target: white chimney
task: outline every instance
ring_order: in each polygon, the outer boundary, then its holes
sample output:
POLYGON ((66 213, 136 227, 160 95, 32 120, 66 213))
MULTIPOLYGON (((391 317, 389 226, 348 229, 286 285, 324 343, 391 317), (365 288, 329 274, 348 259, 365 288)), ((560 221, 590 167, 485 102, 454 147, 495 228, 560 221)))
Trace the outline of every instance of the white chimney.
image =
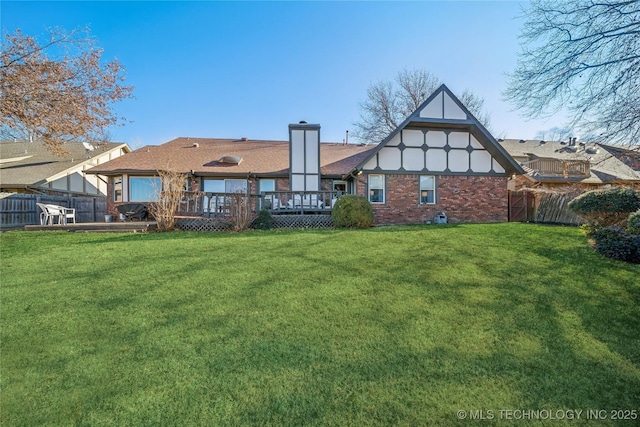
POLYGON ((320 191, 320 124, 309 124, 306 122, 302 121, 298 124, 289 124, 290 159, 290 187, 291 191, 320 191))

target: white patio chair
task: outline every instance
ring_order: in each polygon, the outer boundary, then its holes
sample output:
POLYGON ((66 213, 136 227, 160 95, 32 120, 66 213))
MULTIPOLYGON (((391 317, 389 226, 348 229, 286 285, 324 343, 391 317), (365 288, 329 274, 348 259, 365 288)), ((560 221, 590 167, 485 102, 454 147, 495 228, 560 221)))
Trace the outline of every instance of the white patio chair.
POLYGON ((52 225, 54 216, 46 205, 42 203, 36 203, 37 207, 41 209, 40 218, 40 224, 43 225, 52 225))
MULTIPOLYGON (((54 225, 54 220, 57 219, 57 224, 61 224, 63 220, 62 217, 62 210, 60 206, 49 204, 44 204, 44 225, 54 225)), ((41 220, 42 222, 42 215, 41 220)))
POLYGON ((323 201, 319 199, 317 195, 313 194, 315 195, 308 195, 304 196, 302 203, 304 207, 313 208, 318 208, 323 209, 324 205, 323 201))
POLYGON ((67 224, 68 219, 72 219, 74 224, 76 222, 75 217, 75 208, 69 208, 62 206, 47 204, 46 207, 49 212, 51 226, 53 223, 53 217, 58 216, 58 224, 67 224))
POLYGON ((63 208, 64 222, 64 223, 68 223, 68 220, 71 219, 73 223, 76 223, 76 210, 77 209, 73 208, 61 207, 63 208))
POLYGON ((294 194, 291 199, 289 199, 287 203, 287 207, 290 209, 298 208, 302 206, 303 200, 302 202, 302 198, 300 195, 294 194))

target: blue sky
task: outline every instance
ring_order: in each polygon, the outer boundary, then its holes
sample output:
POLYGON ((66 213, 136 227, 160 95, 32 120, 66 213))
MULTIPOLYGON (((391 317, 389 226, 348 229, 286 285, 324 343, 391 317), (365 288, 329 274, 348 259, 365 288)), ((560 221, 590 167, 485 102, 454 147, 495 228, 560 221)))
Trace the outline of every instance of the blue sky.
POLYGON ((289 124, 302 120, 321 124, 321 138, 327 142, 341 142, 359 116, 359 104, 365 99, 367 87, 374 82, 392 79, 403 68, 424 68, 437 76, 456 94, 467 88, 483 97, 492 117, 492 129, 496 137, 533 138, 537 131, 561 125, 562 119, 525 120, 501 98, 507 79, 506 73, 514 69, 519 48, 517 37, 521 23, 521 2, 502 1, 344 2, 223 2, 211 1, 189 2, 154 1, 132 2, 96 1, 39 2, 3 0, 0 4, 2 30, 14 31, 18 27, 25 33, 45 38, 47 27, 60 26, 67 29, 88 26, 104 52, 104 59, 118 58, 127 70, 127 84, 135 86, 135 98, 116 104, 117 112, 133 122, 112 130, 112 139, 129 143, 134 148, 149 144, 159 144, 180 136, 287 140, 289 124))

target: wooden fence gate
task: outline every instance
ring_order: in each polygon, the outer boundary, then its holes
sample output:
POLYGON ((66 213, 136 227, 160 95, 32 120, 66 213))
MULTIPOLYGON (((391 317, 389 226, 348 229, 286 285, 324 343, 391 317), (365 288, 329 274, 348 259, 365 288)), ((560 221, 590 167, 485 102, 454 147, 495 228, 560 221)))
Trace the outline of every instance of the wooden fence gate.
POLYGON ((525 191, 508 191, 508 220, 511 222, 526 222, 533 221, 534 219, 535 196, 531 192, 525 191))

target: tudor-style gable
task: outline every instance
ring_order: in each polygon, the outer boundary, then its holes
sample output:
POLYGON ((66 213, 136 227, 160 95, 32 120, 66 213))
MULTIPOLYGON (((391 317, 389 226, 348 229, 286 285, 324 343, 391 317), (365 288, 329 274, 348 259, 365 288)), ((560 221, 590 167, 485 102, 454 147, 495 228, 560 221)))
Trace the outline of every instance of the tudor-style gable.
POLYGON ((394 131, 359 165, 358 169, 367 172, 389 173, 393 172, 441 175, 496 175, 503 176, 523 173, 522 168, 504 149, 448 88, 443 84, 413 113, 394 131))

